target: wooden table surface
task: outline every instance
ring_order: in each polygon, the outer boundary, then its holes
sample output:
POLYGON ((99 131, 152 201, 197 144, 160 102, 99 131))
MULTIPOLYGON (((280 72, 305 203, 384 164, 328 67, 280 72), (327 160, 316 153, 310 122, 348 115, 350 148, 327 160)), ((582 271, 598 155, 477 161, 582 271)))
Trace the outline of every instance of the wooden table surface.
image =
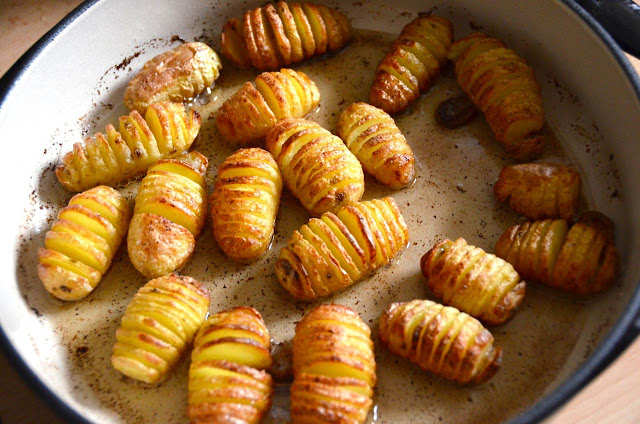
MULTIPOLYGON (((640 337, 606 370, 562 408, 544 422, 547 424, 579 423, 584 424, 633 424, 640 423, 640 337)), ((76 0, 0 0, 0 77, 35 42, 82 1, 76 0)), ((26 384, 10 365, 4 354, 0 353, 0 424, 35 423, 45 423, 58 424, 65 423, 26 384)), ((640 74, 640 60, 628 56, 636 69, 640 74)))

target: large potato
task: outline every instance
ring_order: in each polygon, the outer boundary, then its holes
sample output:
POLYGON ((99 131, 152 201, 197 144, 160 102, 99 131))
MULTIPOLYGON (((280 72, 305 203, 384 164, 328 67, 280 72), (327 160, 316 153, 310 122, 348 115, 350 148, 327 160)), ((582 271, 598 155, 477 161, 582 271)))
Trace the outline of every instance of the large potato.
POLYGON ((88 295, 97 285, 108 268, 126 232, 129 221, 129 207, 125 198, 118 192, 110 187, 99 186, 72 197, 68 205, 60 211, 50 231, 46 233, 44 249, 39 249, 38 275, 47 290, 56 297, 63 300, 78 300, 88 295))
POLYGON ((97 132, 93 138, 86 138, 83 143, 74 144, 73 151, 66 154, 55 170, 58 179, 69 191, 82 191, 100 184, 112 185, 123 182, 146 171, 149 166, 161 159, 174 157, 179 155, 190 147, 199 132, 201 120, 200 116, 194 109, 187 112, 183 105, 167 102, 153 103, 146 111, 144 119, 140 113, 134 110, 129 115, 120 117, 118 132, 112 124, 106 125, 106 136, 97 132))

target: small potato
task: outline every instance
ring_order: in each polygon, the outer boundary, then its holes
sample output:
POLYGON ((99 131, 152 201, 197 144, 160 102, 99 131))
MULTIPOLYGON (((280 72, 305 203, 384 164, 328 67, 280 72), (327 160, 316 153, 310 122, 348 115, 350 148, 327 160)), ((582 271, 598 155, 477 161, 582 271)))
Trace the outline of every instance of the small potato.
POLYGON ((210 198, 210 212, 214 238, 227 257, 240 262, 249 262, 255 260, 265 252, 272 239, 282 188, 282 181, 278 167, 275 161, 267 151, 257 148, 239 150, 229 157, 218 167, 218 176, 213 193, 210 198))
POLYGON ((312 422, 335 422, 364 423, 372 404, 373 389, 377 381, 375 359, 370 329, 352 309, 340 305, 326 304, 315 308, 310 312, 297 324, 293 341, 293 363, 294 381, 291 387, 291 417, 293 423, 312 422))
POLYGON ((124 93, 124 103, 131 110, 137 110, 143 114, 152 103, 163 101, 167 101, 180 103, 195 97, 213 84, 215 80, 219 77, 222 66, 219 58, 215 51, 205 44, 200 42, 188 42, 161 54, 146 62, 142 70, 131 79, 124 93))
POLYGON ((62 300, 79 300, 91 293, 107 270, 127 230, 130 212, 126 199, 118 192, 110 187, 99 186, 72 197, 68 205, 60 211, 50 231, 46 233, 44 249, 39 249, 38 275, 47 290, 54 296, 62 300))
POLYGON ((343 111, 339 118, 338 125, 338 134, 344 141, 347 146, 358 159, 366 172, 376 177, 381 183, 396 189, 404 187, 415 179, 414 155, 406 140, 391 117, 384 111, 368 104, 359 102, 351 105, 343 111))
POLYGON ((511 227, 501 236, 496 245, 496 255, 511 263, 518 273, 524 278, 579 295, 587 295, 600 292, 611 286, 617 274, 620 258, 613 239, 614 225, 609 218, 598 212, 587 212, 581 216, 571 229, 565 220, 538 220, 511 227))
POLYGON ((129 377, 147 383, 159 383, 166 379, 206 318, 209 308, 209 295, 205 287, 191 277, 170 274, 150 281, 139 290, 127 307, 120 327, 116 333, 116 340, 111 361, 114 368, 129 377))
POLYGON ((559 164, 541 163, 524 164, 505 166, 501 171, 498 179, 494 186, 494 193, 497 200, 501 202, 508 201, 511 208, 521 215, 533 220, 549 218, 553 219, 560 218, 566 220, 572 220, 577 210, 581 183, 581 178, 578 172, 568 167, 559 164))
POLYGON ((506 322, 513 314, 524 298, 526 286, 512 266, 504 260, 466 243, 465 239, 459 238, 454 242, 446 239, 437 242, 432 249, 423 256, 420 263, 422 272, 427 279, 427 283, 433 294, 445 304, 455 307, 489 324, 497 325, 506 322))
POLYGON ((325 212, 338 210, 342 206, 358 202, 364 193, 364 175, 361 164, 340 139, 314 122, 302 119, 289 118, 278 122, 268 134, 266 140, 266 147, 275 159, 282 173, 283 179, 287 187, 311 215, 319 216, 325 212))
POLYGON ((147 175, 141 182, 136 199, 134 213, 129 230, 127 241, 130 260, 136 269, 148 278, 154 278, 167 274, 183 267, 195 249, 195 241, 202 229, 206 218, 206 186, 204 178, 209 159, 197 152, 191 152, 174 159, 162 160, 151 166, 147 175))
POLYGON ((500 368, 502 357, 502 349, 493 345, 494 339, 491 333, 483 327, 480 322, 467 314, 452 307, 448 307, 428 300, 414 300, 409 302, 391 304, 381 316, 379 322, 379 339, 389 351, 409 360, 425 370, 461 384, 479 384, 491 378, 500 368))
POLYGON ((100 184, 114 185, 144 173, 150 165, 161 159, 171 158, 179 155, 190 147, 198 134, 201 123, 200 115, 194 110, 186 111, 183 105, 167 102, 159 102, 153 104, 147 109, 143 118, 141 114, 134 110, 129 115, 120 117, 118 132, 112 124, 106 126, 106 136, 97 132, 93 138, 86 138, 83 143, 74 144, 73 151, 66 154, 56 168, 55 173, 60 183, 68 190, 77 192, 85 190, 100 184))

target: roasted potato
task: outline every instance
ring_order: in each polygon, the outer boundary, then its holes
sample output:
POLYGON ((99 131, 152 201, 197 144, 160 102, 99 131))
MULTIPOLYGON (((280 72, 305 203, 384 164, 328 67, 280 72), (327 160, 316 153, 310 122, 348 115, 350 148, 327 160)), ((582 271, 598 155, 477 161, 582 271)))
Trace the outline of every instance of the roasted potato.
POLYGON ((408 302, 391 304, 381 316, 379 323, 379 336, 381 341, 391 352, 409 360, 425 370, 461 384, 473 383, 478 384, 490 379, 498 370, 501 364, 502 352, 500 348, 493 345, 494 339, 491 333, 483 327, 479 321, 465 313, 459 311, 455 308, 446 306, 427 300, 415 300, 408 302))
POLYGON ((501 202, 509 201, 510 207, 518 213, 532 220, 545 219, 557 219, 572 220, 577 210, 581 183, 581 178, 578 172, 564 165, 547 163, 528 163, 524 164, 505 166, 501 171, 499 177, 494 186, 494 194, 497 200, 501 202))
POLYGON ((492 254, 486 253, 480 248, 469 245, 462 237, 454 242, 446 239, 437 242, 432 249, 423 256, 420 263, 422 272, 427 279, 427 285, 436 297, 445 304, 455 307, 489 324, 502 324, 510 318, 525 296, 526 282, 522 281, 512 265, 492 254))
POLYGON ((195 97, 213 84, 220 74, 222 67, 219 57, 212 48, 201 42, 188 42, 161 54, 146 62, 141 71, 131 79, 124 93, 124 104, 131 110, 137 110, 143 114, 152 103, 167 101, 180 103, 195 97))
POLYGON ((155 278, 177 270, 183 267, 194 251, 196 239, 200 233, 206 219, 206 185, 204 177, 208 164, 208 158, 197 152, 190 152, 173 159, 160 160, 149 168, 149 171, 141 183, 136 198, 134 213, 129 229, 127 241, 129 257, 135 268, 142 274, 149 278, 155 278))
POLYGON ((373 388, 377 381, 376 366, 370 329, 352 309, 340 305, 326 304, 313 309, 297 324, 293 341, 293 363, 294 381, 291 387, 291 417, 293 423, 322 422, 351 423, 364 423, 372 404, 373 388))
POLYGON ((348 18, 336 10, 321 4, 305 3, 301 4, 279 1, 245 12, 242 21, 234 18, 225 23, 221 37, 221 51, 230 60, 240 67, 253 67, 262 70, 275 69, 293 64, 316 55, 320 55, 340 49, 348 42, 351 36, 351 27, 348 18))
POLYGON ((273 380, 269 374, 261 370, 270 368, 272 364, 269 333, 259 312, 250 307, 238 307, 216 314, 207 320, 196 335, 189 373, 188 394, 188 415, 192 423, 259 423, 270 408, 274 389, 273 380))
POLYGON ((116 341, 111 359, 112 364, 116 370, 131 378, 148 383, 158 383, 165 380, 204 321, 209 309, 209 295, 206 288, 193 278, 174 274, 170 274, 150 281, 141 288, 127 307, 120 327, 116 333, 116 341))
POLYGON ((614 242, 614 224, 609 218, 598 212, 587 212, 581 216, 571 229, 565 220, 540 220, 513 226, 502 235, 496 245, 496 255, 511 263, 523 278, 537 281, 546 285, 579 295, 586 295, 601 292, 610 286, 616 278, 619 262, 619 255, 614 242))
POLYGON ((539 155, 544 147, 544 136, 539 133, 545 121, 540 87, 536 80, 533 69, 517 53, 510 49, 501 41, 481 33, 474 33, 457 41, 451 45, 448 56, 454 62, 457 81, 465 92, 479 109, 484 112, 486 120, 492 129, 498 142, 502 144, 509 155, 518 161, 526 160, 539 155))
POLYGON ((344 141, 347 146, 358 159, 366 172, 374 176, 381 183, 396 189, 404 187, 415 179, 414 155, 406 140, 391 117, 384 111, 368 104, 359 102, 351 105, 343 111, 339 118, 338 125, 338 134, 344 141))
POLYGON ((272 239, 282 188, 282 179, 276 162, 267 151, 257 148, 239 150, 229 157, 218 167, 218 176, 213 193, 210 198, 210 211, 214 238, 226 256, 235 261, 246 262, 255 260, 266 251, 272 239))
POLYGON ((342 206, 358 202, 364 193, 364 173, 358 159, 349 151, 341 140, 314 122, 301 119, 288 118, 278 122, 268 134, 266 140, 266 147, 275 159, 282 173, 283 179, 287 187, 311 215, 319 216, 325 212, 338 210, 342 206))
POLYGON ((432 15, 418 17, 404 27, 400 35, 395 41, 390 50, 377 67, 374 81, 369 94, 369 103, 391 114, 395 114, 404 110, 419 97, 420 93, 429 89, 435 79, 439 75, 441 67, 447 63, 447 53, 453 39, 453 27, 450 21, 444 18, 432 15))
POLYGON ((298 118, 306 115, 319 104, 320 94, 316 85, 306 74, 289 69, 281 69, 280 72, 264 72, 256 78, 256 88, 248 81, 231 97, 224 102, 217 113, 216 122, 219 131, 226 139, 239 144, 247 144, 264 138, 270 130, 279 120, 290 117, 298 118))
POLYGON ((55 170, 58 180, 70 191, 82 191, 100 184, 112 185, 125 181, 146 171, 149 166, 159 160, 177 156, 189 148, 199 132, 201 119, 199 114, 194 110, 186 112, 183 105, 167 102, 153 103, 146 111, 144 119, 140 113, 134 110, 129 115, 120 117, 119 132, 110 124, 106 126, 106 136, 97 132, 93 138, 86 138, 83 143, 74 144, 73 151, 66 154, 55 170))
POLYGON ((61 210, 51 229, 45 235, 45 247, 38 250, 39 264, 37 268, 38 275, 44 286, 54 297, 68 301, 82 299, 94 290, 108 268, 127 230, 130 212, 126 199, 118 192, 110 187, 98 186, 72 197, 68 205, 61 210))
POLYGON ((351 285, 360 280, 378 268, 386 264, 408 244, 409 233, 402 216, 393 199, 385 198, 381 200, 366 201, 346 206, 334 213, 328 212, 317 218, 312 219, 291 237, 286 246, 282 248, 279 258, 276 262, 276 275, 281 285, 296 298, 304 300, 311 300, 328 295, 351 285))

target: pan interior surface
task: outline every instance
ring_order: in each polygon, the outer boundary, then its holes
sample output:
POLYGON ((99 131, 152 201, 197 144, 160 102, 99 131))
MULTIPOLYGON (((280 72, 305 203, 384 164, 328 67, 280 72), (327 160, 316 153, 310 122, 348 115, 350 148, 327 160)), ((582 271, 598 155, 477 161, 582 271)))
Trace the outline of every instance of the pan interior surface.
MULTIPOLYGON (((317 83, 322 102, 309 118, 334 131, 340 112, 354 101, 366 101, 376 66, 402 27, 421 12, 431 12, 453 20, 456 39, 478 29, 503 39, 533 66, 543 91, 550 141, 541 160, 564 163, 579 170, 583 178, 581 210, 598 209, 616 222, 616 242, 622 257, 621 277, 605 294, 580 299, 531 283, 522 306, 511 322, 490 329, 504 353, 502 368, 491 381, 476 387, 462 387, 434 376, 389 353, 376 342, 379 381, 370 422, 398 423, 409 422, 485 423, 502 422, 517 415, 560 384, 586 360, 621 315, 640 277, 640 244, 638 216, 640 188, 637 176, 638 144, 629 142, 640 133, 640 104, 628 80, 605 45, 563 4, 551 1, 528 2, 525 14, 520 3, 505 1, 483 3, 453 1, 440 6, 435 2, 323 2, 344 11, 352 20, 354 38, 341 52, 294 65, 317 83)), ((64 303, 50 297, 36 276, 37 252, 57 212, 72 196, 59 185, 52 170, 60 158, 77 142, 127 113, 121 101, 128 80, 152 57, 185 41, 202 40, 219 52, 219 33, 225 21, 262 2, 111 1, 98 2, 72 23, 47 46, 13 86, 0 110, 0 127, 9 164, 1 170, 8 198, 3 226, 3 258, 8 274, 0 304, 0 323, 13 348, 48 388, 80 415, 93 422, 186 422, 188 351, 166 383, 152 387, 124 378, 110 366, 110 357, 120 319, 131 298, 146 281, 131 265, 124 245, 96 290, 82 302, 64 303), (107 24, 118 10, 118 32, 107 24)), ((391 302, 430 297, 419 268, 419 259, 438 239, 463 237, 470 243, 491 252, 505 228, 523 221, 514 212, 494 200, 492 189, 501 167, 510 163, 481 116, 458 130, 445 130, 434 121, 434 110, 441 101, 461 93, 449 68, 428 92, 395 119, 417 157, 416 183, 403 190, 393 192, 367 177, 365 199, 393 196, 410 228, 410 244, 400 257, 371 277, 335 295, 313 303, 296 302, 277 284, 273 262, 291 234, 311 217, 287 191, 283 195, 274 240, 268 253, 252 265, 238 265, 225 258, 213 238, 208 224, 198 242, 194 258, 181 272, 201 281, 211 292, 211 312, 245 304, 261 311, 275 344, 286 349, 296 324, 308 310, 322 303, 340 303, 354 308, 371 327, 377 342, 377 318, 391 302)), ((222 139, 215 126, 215 111, 238 87, 258 74, 255 70, 240 70, 225 61, 222 75, 210 92, 193 103, 203 118, 202 132, 192 148, 210 157, 207 181, 211 192, 218 167, 236 148, 222 139)), ((266 422, 288 422, 286 382, 279 385, 274 406, 266 422)), ((138 183, 133 182, 119 189, 132 202, 138 183)))

